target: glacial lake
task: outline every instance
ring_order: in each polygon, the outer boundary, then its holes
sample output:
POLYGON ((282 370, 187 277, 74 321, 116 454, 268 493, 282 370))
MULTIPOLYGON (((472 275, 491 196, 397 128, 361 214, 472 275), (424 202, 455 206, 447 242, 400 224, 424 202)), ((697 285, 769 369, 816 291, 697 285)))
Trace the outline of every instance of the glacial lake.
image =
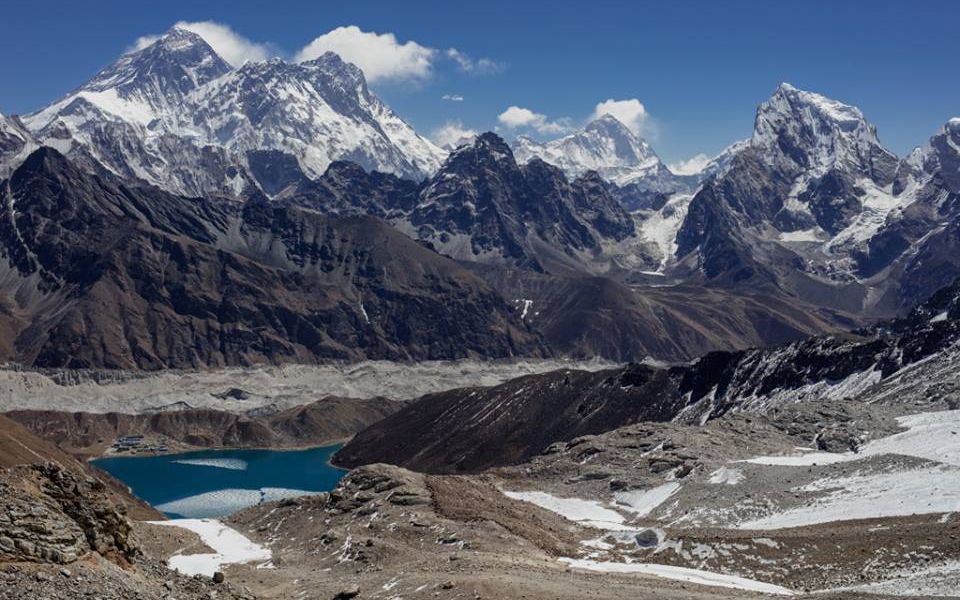
POLYGON ((332 490, 346 472, 329 465, 329 459, 341 447, 337 445, 303 450, 214 450, 144 457, 107 457, 94 460, 93 464, 109 473, 130 487, 134 494, 172 518, 211 518, 225 516, 238 510, 264 502, 295 496, 332 490))

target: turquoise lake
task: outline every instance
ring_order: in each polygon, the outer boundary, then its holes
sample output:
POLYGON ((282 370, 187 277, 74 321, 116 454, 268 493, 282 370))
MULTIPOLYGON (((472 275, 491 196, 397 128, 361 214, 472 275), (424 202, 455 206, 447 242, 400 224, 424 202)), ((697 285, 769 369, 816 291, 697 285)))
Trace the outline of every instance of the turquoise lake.
POLYGON ((346 472, 329 465, 329 459, 341 446, 326 447, 289 451, 259 450, 215 450, 145 457, 114 457, 95 459, 93 463, 130 487, 133 493, 172 518, 204 518, 221 517, 258 503, 294 496, 332 490, 346 472))

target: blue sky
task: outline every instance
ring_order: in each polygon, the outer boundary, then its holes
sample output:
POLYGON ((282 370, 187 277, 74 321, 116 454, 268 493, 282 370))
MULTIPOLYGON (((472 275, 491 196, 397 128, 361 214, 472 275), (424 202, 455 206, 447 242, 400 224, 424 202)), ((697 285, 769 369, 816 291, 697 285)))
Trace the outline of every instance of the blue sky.
POLYGON ((474 130, 499 129, 506 137, 525 132, 537 137, 584 123, 604 100, 638 101, 645 111, 638 115, 637 104, 621 104, 637 116, 635 124, 669 163, 700 153, 715 154, 728 144, 749 135, 756 106, 783 81, 859 106, 878 129, 881 140, 900 155, 929 138, 948 118, 960 115, 960 82, 956 41, 960 3, 946 0, 881 1, 809 0, 802 2, 755 1, 569 2, 529 2, 490 0, 470 2, 300 2, 236 0, 140 2, 86 2, 5 0, 0 48, 0 112, 22 113, 37 109, 80 84, 142 37, 162 32, 178 21, 222 23, 250 42, 267 45, 266 52, 291 58, 325 33, 351 25, 366 33, 395 34, 395 47, 387 37, 365 38, 355 30, 340 30, 339 35, 322 37, 322 44, 357 44, 372 39, 384 56, 370 58, 376 92, 422 133, 431 134, 449 122, 474 130), (515 119, 497 120, 511 105, 530 112, 511 112, 515 119), (443 100, 444 96, 462 96, 462 101, 443 100), (460 52, 458 62, 449 49, 460 52))

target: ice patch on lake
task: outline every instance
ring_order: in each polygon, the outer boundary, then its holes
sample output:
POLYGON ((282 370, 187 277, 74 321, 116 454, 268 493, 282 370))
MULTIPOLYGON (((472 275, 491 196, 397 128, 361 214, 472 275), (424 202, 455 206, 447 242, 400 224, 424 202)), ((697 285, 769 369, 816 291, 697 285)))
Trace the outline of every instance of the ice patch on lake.
POLYGON ((280 500, 286 498, 319 493, 295 489, 266 487, 254 490, 230 488, 208 492, 171 501, 155 506, 156 509, 168 514, 173 514, 196 519, 224 516, 240 510, 266 502, 280 500))
POLYGON ((219 458, 212 458, 208 459, 184 459, 171 461, 174 463, 186 465, 196 466, 217 468, 242 471, 248 469, 248 463, 241 459, 219 458))
POLYGON ((270 550, 252 541, 237 531, 214 519, 177 519, 168 521, 155 521, 150 523, 163 526, 180 527, 197 533, 205 544, 212 549, 214 553, 191 554, 187 555, 179 554, 172 556, 168 561, 169 567, 189 576, 200 574, 212 577, 224 565, 270 560, 271 556, 270 550))
POLYGON ((649 575, 707 586, 746 590, 779 595, 795 595, 794 591, 783 587, 737 576, 720 574, 701 570, 682 567, 644 563, 627 563, 605 562, 583 559, 561 558, 560 561, 568 564, 573 568, 610 573, 635 573, 649 575))

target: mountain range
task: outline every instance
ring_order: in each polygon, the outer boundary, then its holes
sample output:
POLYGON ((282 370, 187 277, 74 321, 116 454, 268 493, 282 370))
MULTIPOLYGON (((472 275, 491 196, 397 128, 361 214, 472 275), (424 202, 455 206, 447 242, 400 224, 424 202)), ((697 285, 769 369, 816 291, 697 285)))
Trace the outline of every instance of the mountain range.
POLYGON ((368 169, 418 178, 436 169, 444 153, 418 134, 369 91, 361 71, 332 53, 296 65, 282 61, 249 62, 233 70, 199 34, 176 27, 150 45, 127 54, 62 99, 23 119, 41 142, 51 146, 90 169, 102 169, 125 178, 137 178, 177 194, 195 196, 210 194, 240 195, 260 186, 256 176, 269 168, 275 151, 295 158, 299 170, 307 177, 320 176, 334 159, 348 159, 368 169))
POLYGON ((275 59, 231 67, 196 33, 175 27, 148 46, 129 52, 59 101, 26 116, 0 116, 0 171, 2 203, 0 301, 3 358, 36 365, 145 368, 337 359, 495 357, 551 354, 684 361, 710 351, 782 343, 808 335, 842 330, 902 314, 960 275, 957 200, 960 193, 960 120, 952 119, 923 146, 902 160, 886 149, 860 109, 783 83, 759 106, 751 137, 732 145, 695 174, 672 173, 647 142, 610 114, 552 142, 521 137, 510 143, 489 132, 444 150, 418 134, 370 90, 360 69, 331 52, 298 64, 275 59))

